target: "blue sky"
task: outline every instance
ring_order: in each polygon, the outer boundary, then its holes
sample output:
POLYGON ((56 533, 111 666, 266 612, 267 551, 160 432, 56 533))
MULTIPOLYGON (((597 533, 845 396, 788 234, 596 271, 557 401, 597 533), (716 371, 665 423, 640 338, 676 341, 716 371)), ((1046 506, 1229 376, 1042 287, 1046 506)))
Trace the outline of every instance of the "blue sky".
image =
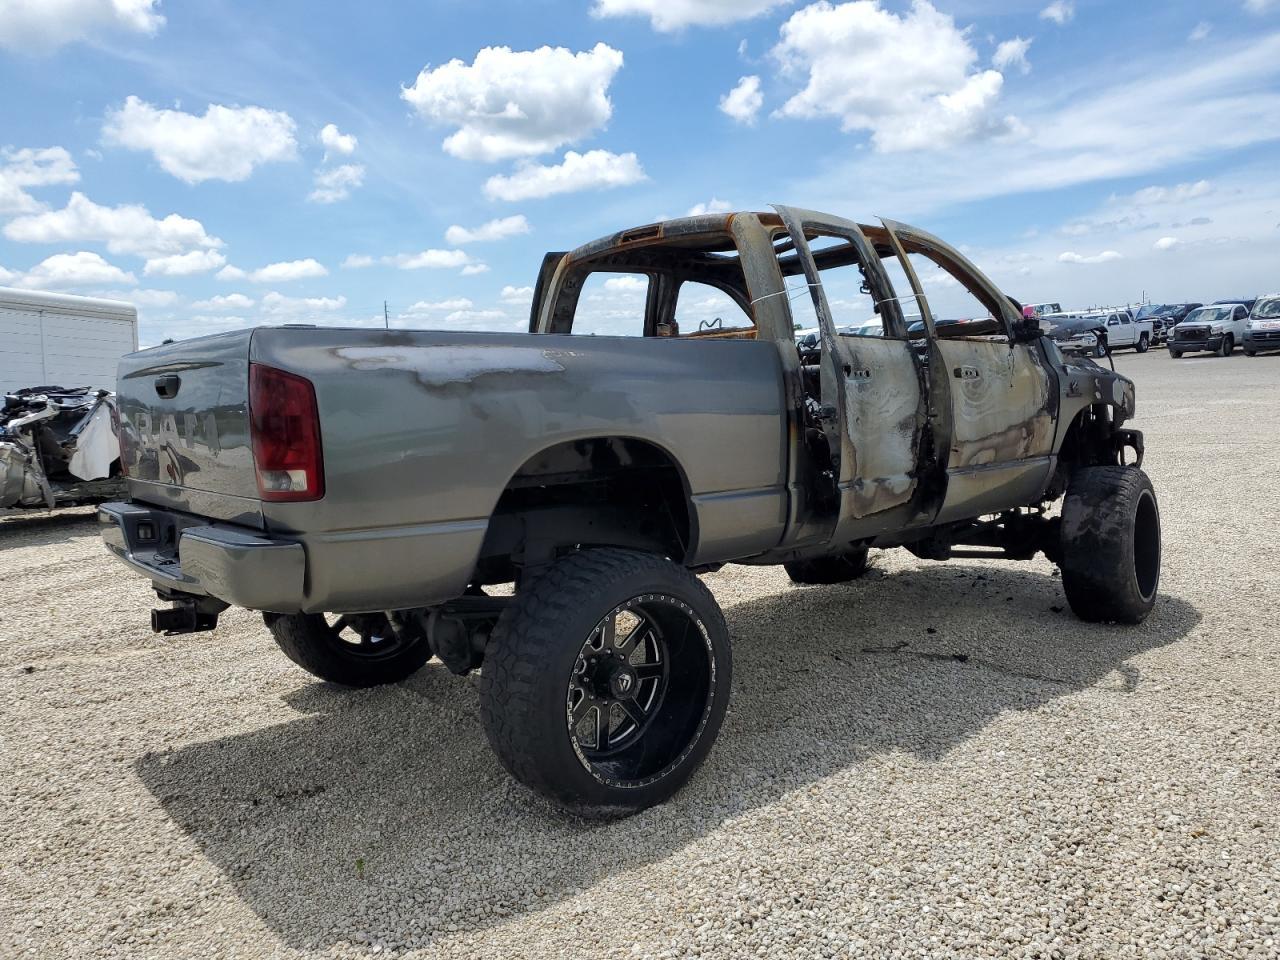
POLYGON ((397 326, 521 328, 542 252, 694 209, 759 209, 774 201, 809 206, 864 220, 882 215, 917 223, 960 245, 1014 297, 1079 305, 1137 300, 1204 300, 1280 289, 1280 0, 1181 2, 790 2, 783 0, 593 0, 338 4, 133 0, 0 1, 0 283, 134 299, 139 305, 144 343, 264 322, 381 323, 384 299, 397 326))

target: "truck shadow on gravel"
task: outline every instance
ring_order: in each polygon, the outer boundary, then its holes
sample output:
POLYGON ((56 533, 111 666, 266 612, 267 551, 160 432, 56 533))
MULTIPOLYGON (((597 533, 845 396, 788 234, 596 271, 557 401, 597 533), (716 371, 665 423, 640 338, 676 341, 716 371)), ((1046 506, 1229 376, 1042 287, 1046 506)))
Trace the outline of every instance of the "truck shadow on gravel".
MULTIPOLYGON (((1091 687, 1090 696, 1141 697, 1144 679, 1133 657, 1184 637, 1201 619, 1194 607, 1164 595, 1147 624, 1134 628, 1088 625, 1070 616, 1056 578, 1014 567, 950 564, 887 574, 874 570, 860 582, 838 587, 791 588, 726 609, 735 655, 733 701, 716 749, 695 779, 669 803, 624 821, 599 825, 565 817, 507 779, 484 741, 473 685, 432 664, 403 685, 358 693, 304 680, 287 700, 301 715, 290 722, 141 758, 136 772, 164 808, 284 944, 299 949, 376 942, 391 950, 416 946, 551 906, 613 876, 665 858, 734 817, 891 751, 937 760, 1009 711, 1031 711, 1091 687)), ((1046 734, 1045 752, 1062 748, 1046 734)))
POLYGON ((73 508, 52 513, 40 512, 12 512, 0 511, 0 551, 18 547, 51 545, 70 541, 96 531, 96 510, 73 508))

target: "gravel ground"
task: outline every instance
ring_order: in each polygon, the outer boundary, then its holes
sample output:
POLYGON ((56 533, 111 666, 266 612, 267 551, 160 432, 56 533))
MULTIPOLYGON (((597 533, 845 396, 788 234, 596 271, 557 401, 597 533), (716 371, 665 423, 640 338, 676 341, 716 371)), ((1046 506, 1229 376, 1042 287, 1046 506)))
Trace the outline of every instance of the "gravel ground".
POLYGON ((473 680, 454 678, 434 662, 405 684, 362 693, 316 683, 281 656, 256 616, 231 611, 215 633, 165 640, 148 631, 149 589, 103 555, 88 511, 0 520, 0 955, 52 957, 481 956, 1280 957, 1280 589, 1277 584, 1280 357, 1174 360, 1155 352, 1117 360, 1139 383, 1139 418, 1163 512, 1166 551, 1161 599, 1142 628, 1091 627, 1070 617, 1051 564, 965 561, 936 565, 888 551, 868 578, 850 586, 794 588, 780 570, 730 567, 706 579, 725 608, 736 648, 733 701, 716 749, 698 776, 672 802, 618 824, 581 824, 554 812, 505 777, 483 741, 473 680))

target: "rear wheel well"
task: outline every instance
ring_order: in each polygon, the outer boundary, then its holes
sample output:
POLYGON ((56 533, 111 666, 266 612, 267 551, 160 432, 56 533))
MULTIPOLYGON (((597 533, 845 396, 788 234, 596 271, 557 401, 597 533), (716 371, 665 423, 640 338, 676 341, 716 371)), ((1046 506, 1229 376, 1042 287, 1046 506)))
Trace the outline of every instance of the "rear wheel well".
POLYGON ((686 479, 673 457, 657 445, 636 438, 612 436, 566 441, 541 451, 524 463, 507 484, 492 515, 472 583, 479 584, 511 582, 528 570, 543 567, 562 554, 584 546, 616 546, 655 552, 682 563, 689 554, 695 534, 686 479))

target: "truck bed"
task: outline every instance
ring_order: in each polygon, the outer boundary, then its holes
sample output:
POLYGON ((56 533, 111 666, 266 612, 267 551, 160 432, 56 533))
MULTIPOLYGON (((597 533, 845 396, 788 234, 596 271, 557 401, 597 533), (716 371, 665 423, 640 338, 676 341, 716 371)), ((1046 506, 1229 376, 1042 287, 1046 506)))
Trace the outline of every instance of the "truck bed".
POLYGON ((133 505, 179 514, 181 527, 197 521, 258 531, 275 543, 301 543, 307 560, 297 608, 306 612, 395 609, 447 599, 464 591, 499 497, 521 467, 550 446, 601 437, 627 437, 652 443, 679 464, 695 514, 692 559, 705 563, 745 556, 777 544, 785 524, 786 422, 778 347, 769 342, 682 342, 634 338, 315 328, 257 328, 168 345, 128 356, 121 362, 119 386, 124 455, 133 505), (324 498, 308 502, 268 503, 258 493, 249 434, 249 364, 262 364, 307 378, 316 388, 324 466, 324 498))

